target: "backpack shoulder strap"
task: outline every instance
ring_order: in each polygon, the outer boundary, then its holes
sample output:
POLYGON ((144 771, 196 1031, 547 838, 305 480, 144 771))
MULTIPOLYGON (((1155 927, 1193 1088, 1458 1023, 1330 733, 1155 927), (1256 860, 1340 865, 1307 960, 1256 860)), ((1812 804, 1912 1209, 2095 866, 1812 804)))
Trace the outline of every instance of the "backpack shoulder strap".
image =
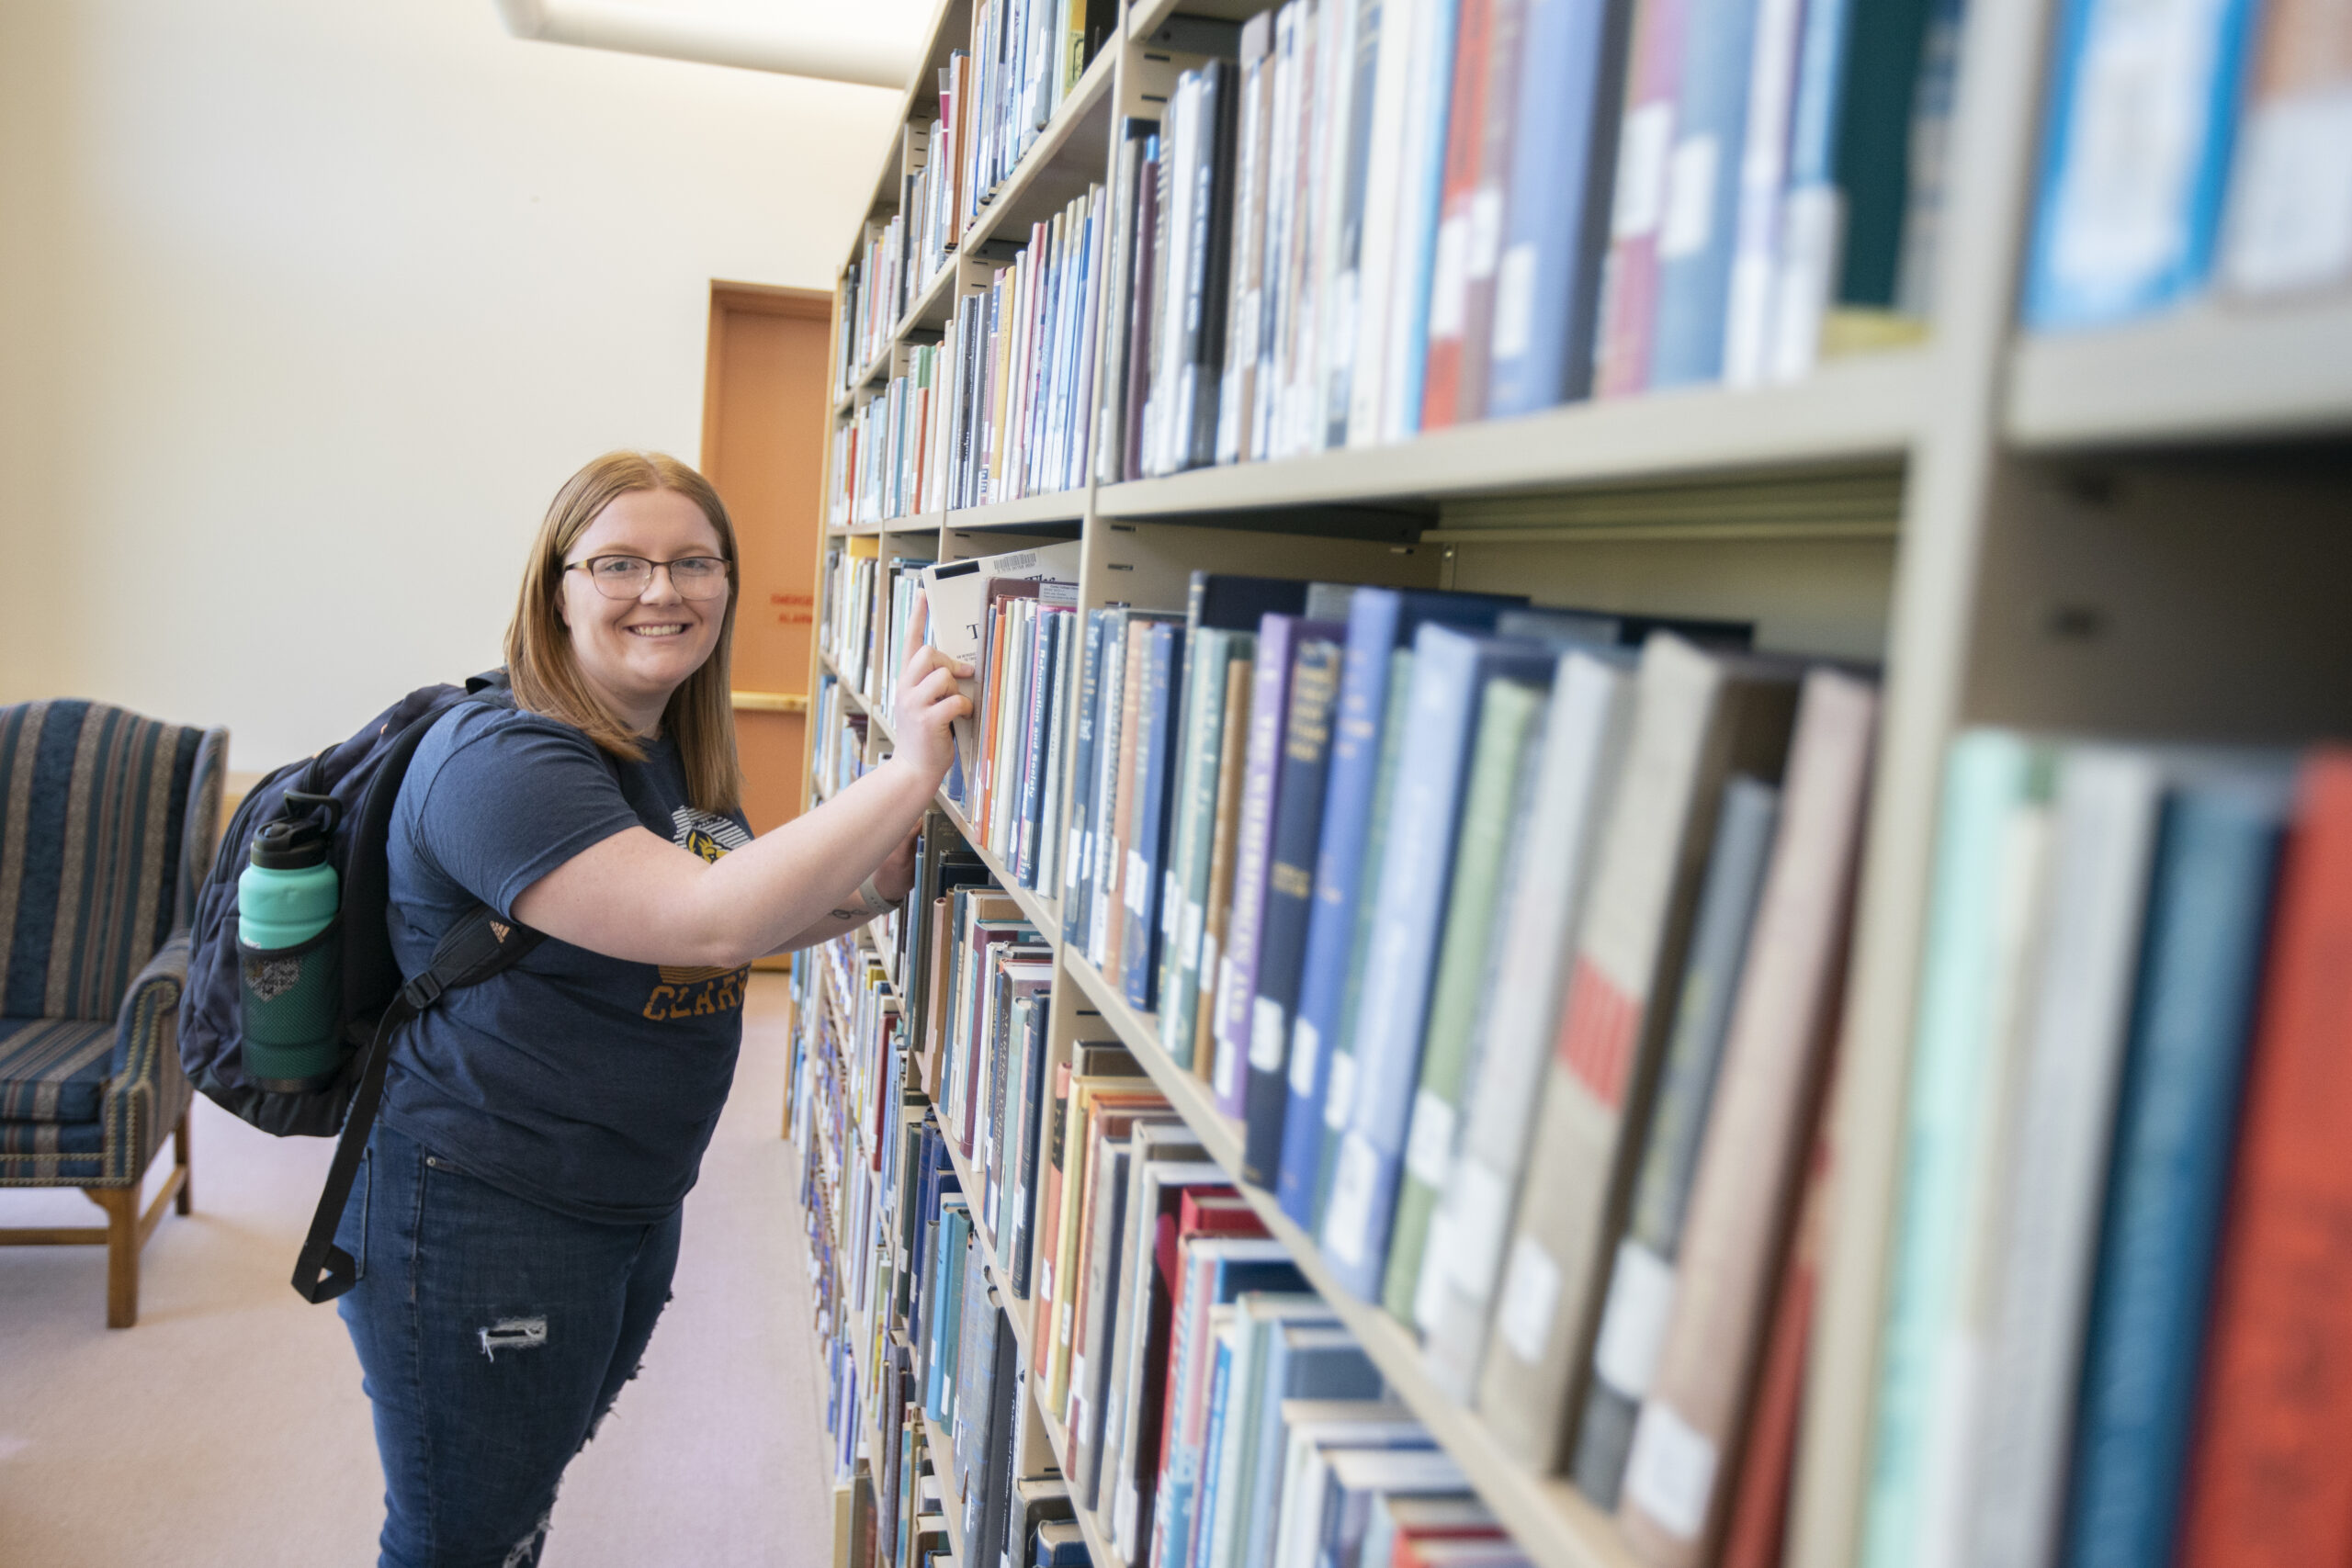
POLYGON ((485 905, 477 905, 457 919, 444 935, 425 970, 406 983, 382 1017, 368 1046, 359 1081, 342 1131, 320 1201, 298 1261, 292 1285, 304 1299, 315 1305, 345 1293, 356 1281, 356 1260, 334 1241, 380 1103, 391 1041, 401 1029, 435 1005, 448 991, 481 984, 516 964, 545 938, 542 933, 503 918, 485 905))

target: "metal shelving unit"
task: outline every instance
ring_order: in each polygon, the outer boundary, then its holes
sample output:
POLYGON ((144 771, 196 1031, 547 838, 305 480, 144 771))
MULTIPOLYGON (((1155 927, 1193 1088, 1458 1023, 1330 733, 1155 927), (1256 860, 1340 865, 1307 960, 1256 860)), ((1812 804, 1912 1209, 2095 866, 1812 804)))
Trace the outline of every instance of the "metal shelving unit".
MULTIPOLYGON (((1950 739, 1973 723, 2286 740, 2352 727, 2352 625, 2324 589, 2352 571, 2342 445, 2352 439, 2352 302, 2340 296, 2259 309, 2204 306, 2110 333, 2042 339, 2018 333, 2015 302, 2036 163, 2034 130, 2053 0, 1970 0, 1954 115, 1933 336, 1924 344, 1827 362, 1793 385, 1687 389, 1431 432, 1407 442, 1189 472, 867 525, 885 553, 967 557, 1074 533, 1085 542, 1079 604, 1176 605, 1193 568, 1529 592, 1542 602, 1753 620, 1760 646, 1883 662, 1884 704, 1832 1122, 1838 1221, 1823 1262, 1787 1560, 1792 1568, 1848 1568, 1856 1561, 1877 1384, 1880 1319, 1939 780, 1950 739)), ((1337 1287, 1312 1244, 1261 1192, 1243 1190, 1410 1405, 1541 1568, 1627 1568, 1634 1561, 1612 1524, 1562 1479, 1534 1475, 1429 1381, 1409 1332, 1337 1287)), ((1146 113, 1166 87, 1171 24, 1246 19, 1271 0, 1126 0, 1114 38, 963 242, 1013 241, 1093 181, 1108 185, 1115 116, 1146 113)), ((1197 1079, 1159 1049, 1153 1021, 1061 942, 1057 902, 1023 888, 983 849, 982 857, 1056 949, 1055 1037, 1122 1040, 1238 1184, 1240 1135, 1197 1079)), ((953 288, 954 265, 929 284, 899 330, 928 331, 953 288)), ((944 0, 925 67, 968 25, 968 0, 944 0)), ((877 187, 877 214, 894 207, 895 146, 877 187)), ((1036 1411, 1058 1455, 1066 1445, 1050 1412, 1036 1411)), ((1083 1518, 1100 1568, 1117 1562, 1083 1518)))

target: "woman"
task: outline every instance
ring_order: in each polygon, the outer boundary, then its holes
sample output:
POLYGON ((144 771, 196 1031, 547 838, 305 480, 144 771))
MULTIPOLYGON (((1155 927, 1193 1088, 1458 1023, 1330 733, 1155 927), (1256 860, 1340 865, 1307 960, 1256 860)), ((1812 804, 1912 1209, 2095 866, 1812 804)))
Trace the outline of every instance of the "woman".
POLYGON ((751 960, 851 931, 906 896, 912 877, 912 833, 952 758, 951 720, 967 710, 948 660, 927 646, 909 659, 897 698, 898 753, 816 811, 754 840, 741 816, 728 676, 737 548, 726 510, 705 479, 668 457, 623 451, 592 461, 556 495, 535 541, 505 648, 515 708, 459 705, 427 734, 401 786, 390 842, 391 934, 404 971, 418 972, 451 920, 479 901, 548 937, 517 966, 481 987, 452 993, 393 1043, 382 1110, 338 1240, 358 1261, 358 1282, 340 1302, 364 1370, 387 1482, 385 1568, 465 1568, 537 1563, 560 1475, 635 1370, 669 1291, 681 1211, 729 1089, 741 1039, 743 988, 751 960))

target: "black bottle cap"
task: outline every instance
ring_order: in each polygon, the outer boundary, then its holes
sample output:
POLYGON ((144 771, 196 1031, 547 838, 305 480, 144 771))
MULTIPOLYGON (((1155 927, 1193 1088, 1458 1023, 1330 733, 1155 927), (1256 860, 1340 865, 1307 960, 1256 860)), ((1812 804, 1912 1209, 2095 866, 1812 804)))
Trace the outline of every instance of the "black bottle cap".
POLYGON ((327 829, 314 820, 280 818, 266 825, 255 834, 250 855, 252 864, 268 869, 288 870, 304 869, 326 863, 331 839, 327 829))

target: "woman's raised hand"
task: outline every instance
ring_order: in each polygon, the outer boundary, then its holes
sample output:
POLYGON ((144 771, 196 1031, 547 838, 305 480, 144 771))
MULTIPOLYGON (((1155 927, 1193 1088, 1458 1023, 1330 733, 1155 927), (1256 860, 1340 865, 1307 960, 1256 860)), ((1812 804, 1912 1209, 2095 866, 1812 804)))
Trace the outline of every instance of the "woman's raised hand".
POLYGON ((971 712, 971 703, 958 689, 956 680, 972 676, 972 666, 952 660, 926 639, 928 611, 926 596, 917 593, 894 705, 895 756, 925 780, 926 793, 938 789, 956 756, 952 721, 971 712))

